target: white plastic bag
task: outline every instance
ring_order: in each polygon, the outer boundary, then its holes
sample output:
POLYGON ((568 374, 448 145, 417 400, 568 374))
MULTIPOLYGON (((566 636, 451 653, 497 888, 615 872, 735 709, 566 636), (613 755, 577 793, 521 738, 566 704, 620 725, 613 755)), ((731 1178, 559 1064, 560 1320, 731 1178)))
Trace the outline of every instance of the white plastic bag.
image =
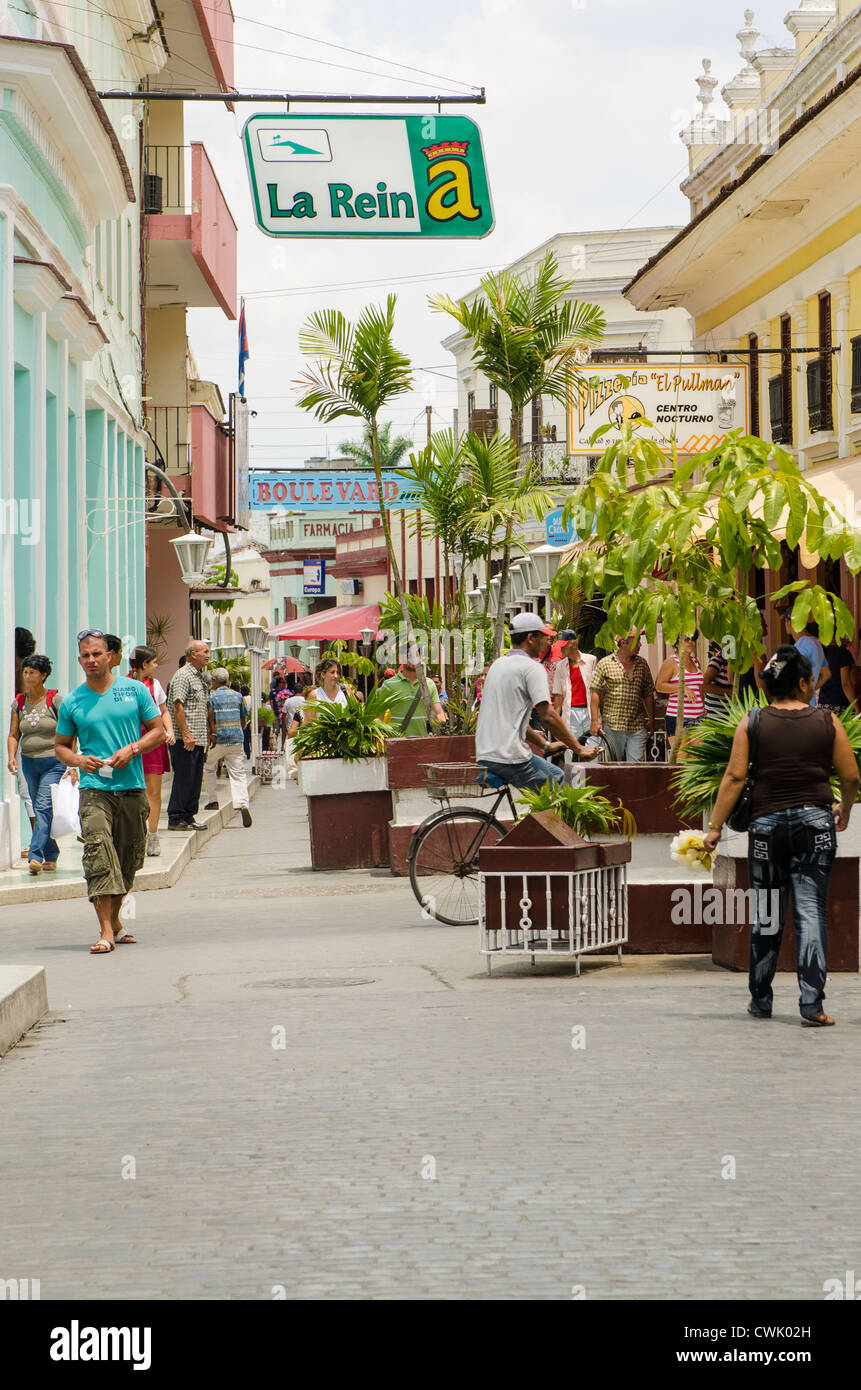
POLYGON ((65 775, 59 782, 51 786, 53 813, 51 828, 51 837, 56 840, 64 836, 71 835, 80 836, 81 830, 79 815, 79 805, 80 797, 78 785, 65 775))

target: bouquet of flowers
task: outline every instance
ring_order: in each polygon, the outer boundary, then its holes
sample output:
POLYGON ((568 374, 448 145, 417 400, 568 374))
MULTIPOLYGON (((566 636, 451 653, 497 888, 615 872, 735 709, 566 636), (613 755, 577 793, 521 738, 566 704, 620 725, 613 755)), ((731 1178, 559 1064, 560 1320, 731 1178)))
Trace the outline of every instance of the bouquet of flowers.
POLYGON ((695 869, 700 872, 711 872, 716 852, 707 851, 704 846, 704 835, 703 831, 685 830, 678 833, 671 842, 670 851, 671 857, 675 862, 695 869))

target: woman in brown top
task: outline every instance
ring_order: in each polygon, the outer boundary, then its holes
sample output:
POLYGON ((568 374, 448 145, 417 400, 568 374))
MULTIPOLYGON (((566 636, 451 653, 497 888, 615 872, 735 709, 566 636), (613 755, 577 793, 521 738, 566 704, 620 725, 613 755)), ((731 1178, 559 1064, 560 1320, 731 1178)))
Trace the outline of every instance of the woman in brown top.
MULTIPOLYGON (((836 831, 846 830, 859 785, 858 767, 846 733, 835 714, 809 705, 814 687, 811 662, 794 645, 782 645, 762 670, 761 681, 770 705, 760 712, 748 853, 749 883, 756 896, 755 920, 751 929, 749 986, 752 999, 747 1010, 758 1019, 772 1016, 773 984, 785 920, 788 892, 792 890, 802 1022, 810 1026, 829 1026, 835 1022, 823 1009, 827 963, 826 903, 829 877, 836 851, 836 831), (833 771, 840 781, 841 800, 835 805, 830 780, 833 771)), ((711 851, 717 847, 723 823, 732 810, 744 785, 749 758, 748 714, 739 723, 705 843, 711 851)))

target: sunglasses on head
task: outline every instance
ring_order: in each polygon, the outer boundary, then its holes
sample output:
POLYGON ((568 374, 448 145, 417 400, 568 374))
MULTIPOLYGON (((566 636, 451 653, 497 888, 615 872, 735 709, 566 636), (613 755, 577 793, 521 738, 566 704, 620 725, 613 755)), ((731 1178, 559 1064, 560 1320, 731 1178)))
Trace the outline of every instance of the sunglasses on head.
POLYGON ((107 635, 103 631, 95 629, 91 629, 87 630, 83 630, 77 634, 77 642, 79 643, 85 639, 90 637, 95 638, 103 638, 107 635))

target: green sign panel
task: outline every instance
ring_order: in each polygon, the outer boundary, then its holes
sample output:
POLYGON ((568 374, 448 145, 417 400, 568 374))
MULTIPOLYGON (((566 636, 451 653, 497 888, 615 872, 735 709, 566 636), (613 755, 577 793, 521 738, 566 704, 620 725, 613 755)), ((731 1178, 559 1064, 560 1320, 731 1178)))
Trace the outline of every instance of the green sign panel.
POLYGON ((315 237, 482 238, 491 231, 494 220, 479 129, 471 119, 458 115, 388 115, 253 115, 244 127, 243 138, 258 228, 273 237, 315 237))

